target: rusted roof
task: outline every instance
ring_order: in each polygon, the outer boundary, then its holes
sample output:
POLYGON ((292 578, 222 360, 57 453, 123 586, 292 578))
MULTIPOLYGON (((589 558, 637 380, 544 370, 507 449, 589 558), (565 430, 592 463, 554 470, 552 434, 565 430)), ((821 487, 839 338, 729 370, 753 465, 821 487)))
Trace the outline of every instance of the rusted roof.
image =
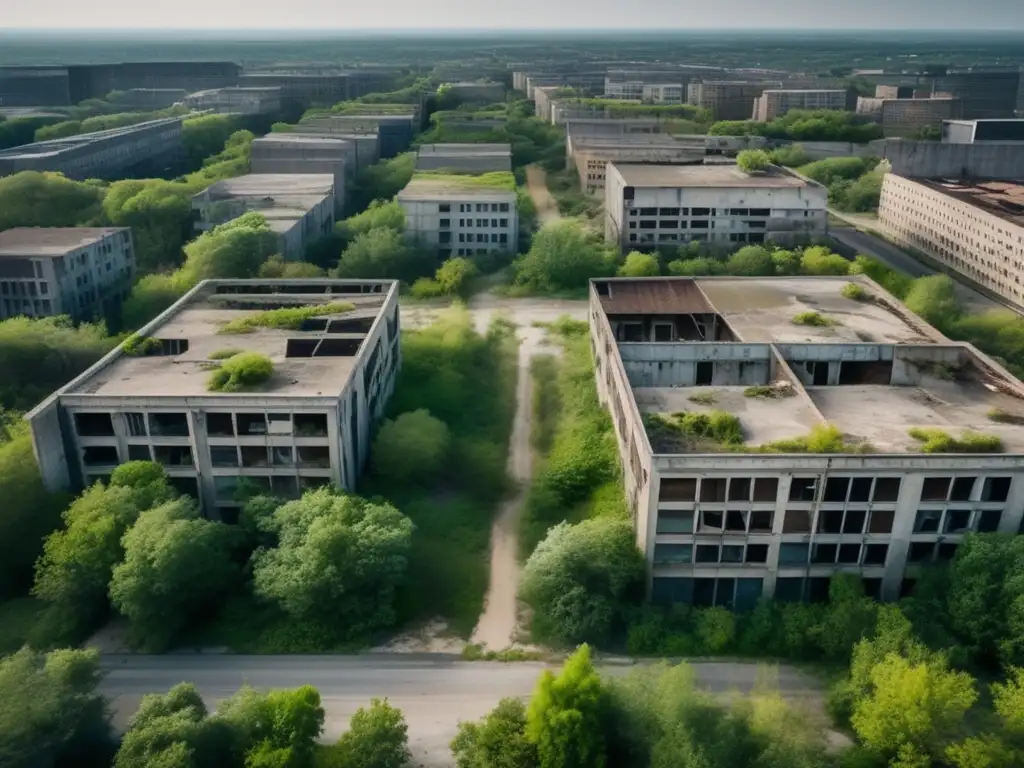
POLYGON ((687 278, 679 278, 675 279, 661 277, 652 279, 635 278, 594 281, 608 286, 608 295, 600 295, 603 308, 607 315, 626 314, 690 314, 713 313, 714 309, 694 280, 687 278))

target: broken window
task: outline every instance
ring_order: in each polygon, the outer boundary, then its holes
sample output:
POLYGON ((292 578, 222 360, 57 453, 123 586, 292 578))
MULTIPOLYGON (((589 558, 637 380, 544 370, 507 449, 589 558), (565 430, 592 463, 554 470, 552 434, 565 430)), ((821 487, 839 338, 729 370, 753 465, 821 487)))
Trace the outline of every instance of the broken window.
POLYGON ((926 477, 923 481, 920 501, 945 501, 948 496, 952 479, 951 477, 926 477))
POLYGON ((823 502, 836 502, 841 503, 845 502, 850 482, 850 478, 846 477, 831 477, 827 479, 823 502))
POLYGON ((719 511, 702 511, 699 532, 721 532, 723 527, 723 513, 719 511))
POLYGON ((819 510, 817 524, 817 533, 823 533, 836 534, 841 533, 842 529, 843 514, 842 510, 819 510))
POLYGON ((713 545, 699 544, 696 548, 696 554, 695 563, 718 563, 719 557, 719 545, 713 545))
POLYGON ((231 413, 206 413, 206 419, 208 435, 216 437, 234 437, 234 427, 231 413))
POLYGON ((266 415, 262 413, 240 413, 236 415, 239 436, 259 436, 266 435, 267 431, 266 415))
POLYGON ((211 446, 210 449, 211 462, 214 467, 237 467, 239 464, 237 449, 235 446, 211 446))
POLYGON ((83 448, 82 452, 83 462, 86 466, 110 466, 119 464, 119 458, 116 446, 89 446, 83 448))
POLYGON ((960 509, 948 509, 945 514, 944 525, 943 529, 945 533, 962 533, 968 529, 971 514, 970 510, 960 509))
POLYGON ((128 435, 132 437, 143 437, 147 436, 146 423, 145 414, 136 412, 129 412, 124 414, 128 435))
POLYGON ((756 502, 770 502, 774 503, 776 501, 778 486, 778 478, 774 477, 756 478, 754 482, 753 500, 756 502))
POLYGON ((748 501, 750 497, 751 487, 751 478, 731 478, 729 483, 728 496, 728 501, 748 501))
POLYGON ((749 544, 746 549, 745 562, 750 563, 766 563, 768 554, 768 545, 764 544, 749 544))
POLYGON ((74 414, 75 425, 77 434, 83 437, 111 437, 115 435, 111 414, 109 413, 96 413, 80 412, 74 414))
POLYGON ((810 533, 810 512, 806 510, 786 510, 783 522, 783 533, 810 533))
POLYGON ((692 534, 694 513, 689 511, 684 512, 678 511, 658 511, 656 531, 659 534, 692 534))
POLYGON ((866 544, 864 550, 863 565, 884 565, 888 551, 888 544, 866 544))
POLYGON ((296 413, 294 416, 295 435, 299 437, 326 437, 328 433, 327 424, 327 418, 325 414, 314 414, 296 413))
POLYGON ((880 477, 875 480, 873 499, 874 502, 895 502, 898 500, 901 484, 901 478, 897 477, 880 477))
POLYGON ((891 533, 894 520, 894 511, 888 510, 872 510, 870 517, 870 521, 868 531, 870 533, 891 533))
POLYGON ((980 501, 985 502, 1005 502, 1008 497, 1011 481, 1011 477, 987 477, 984 481, 980 501))
POLYGON ((854 477, 851 481, 849 496, 849 503, 865 503, 870 500, 872 483, 872 478, 868 477, 854 477))
POLYGON ((1001 510, 983 510, 978 513, 977 528, 977 532, 994 532, 998 531, 1002 512, 1001 510))
POLYGON ((294 459, 292 447, 273 446, 271 449, 272 453, 272 463, 276 466, 294 466, 294 459))
POLYGON ((720 503, 725 501, 726 491, 726 478, 703 478, 701 482, 700 491, 700 501, 703 503, 720 503))
POLYGON ((746 517, 744 511, 730 510, 726 514, 726 530, 736 532, 746 532, 746 517))
POLYGON ((813 501, 815 496, 817 477, 793 477, 791 481, 789 499, 791 501, 813 501))
POLYGON ((863 533, 864 526, 867 513, 863 510, 847 510, 844 519, 842 532, 845 534, 859 534, 863 533))
POLYGON ((969 501, 971 496, 976 479, 976 477, 958 477, 954 479, 950 499, 952 501, 969 501))
POLYGON ((287 413, 268 413, 268 434, 275 435, 288 435, 292 434, 292 430, 291 415, 287 413))
POLYGON ((696 496, 697 482, 697 478, 663 478, 660 483, 659 496, 659 502, 691 502, 695 500, 696 496))
POLYGON ((328 447, 324 446, 297 446, 298 462, 298 466, 308 468, 330 468, 330 451, 328 447))
POLYGON ((859 544, 841 544, 838 551, 837 562, 840 564, 858 564, 860 559, 860 553, 861 545, 859 544))
POLYGON ((189 467, 193 466, 192 455, 190 446, 164 446, 158 445, 153 448, 155 461, 165 466, 174 467, 189 467))
POLYGON ((774 512, 771 510, 753 510, 749 516, 749 530, 752 532, 771 532, 773 527, 773 520, 774 512))
POLYGON ((918 510, 916 517, 914 529, 914 533, 927 533, 938 532, 941 515, 941 511, 937 510, 918 510))
POLYGON ((149 424, 150 434, 154 436, 171 437, 189 437, 188 419, 185 413, 149 413, 149 424))

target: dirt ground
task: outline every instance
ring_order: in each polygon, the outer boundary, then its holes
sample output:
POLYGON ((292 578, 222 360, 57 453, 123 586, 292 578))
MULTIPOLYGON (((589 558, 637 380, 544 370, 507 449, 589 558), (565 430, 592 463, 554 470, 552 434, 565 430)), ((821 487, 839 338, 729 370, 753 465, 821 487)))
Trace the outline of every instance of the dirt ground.
POLYGON ((543 168, 537 165, 530 165, 526 167, 527 185, 527 190, 534 202, 537 209, 538 221, 541 225, 561 218, 557 203, 546 186, 546 174, 543 168))

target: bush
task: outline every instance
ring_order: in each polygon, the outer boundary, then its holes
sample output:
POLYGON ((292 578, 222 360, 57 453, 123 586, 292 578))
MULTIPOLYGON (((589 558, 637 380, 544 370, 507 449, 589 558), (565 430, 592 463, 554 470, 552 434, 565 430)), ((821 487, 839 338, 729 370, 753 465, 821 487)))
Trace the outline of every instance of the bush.
POLYGON ((846 442, 842 432, 832 424, 827 423, 815 425, 807 436, 803 437, 780 440, 763 444, 755 449, 760 452, 775 453, 812 453, 817 454, 866 452, 870 446, 850 444, 846 442))
POLYGON ((583 291, 591 278, 609 276, 614 273, 614 252, 576 221, 562 220, 544 225, 534 238, 529 252, 515 262, 516 283, 538 293, 557 293, 561 291, 583 291))
POLYGON ((817 246, 805 249, 801 257, 801 271, 808 275, 832 275, 839 276, 848 274, 850 269, 850 262, 842 256, 831 252, 826 247, 817 246))
POLYGON ((816 327, 830 327, 839 324, 838 321, 823 315, 815 311, 804 311, 794 316, 791 320, 792 324, 816 327))
POLYGON ((804 149, 800 144, 795 144, 773 150, 769 154, 770 159, 773 164, 794 168, 808 164, 811 159, 804 149))
POLYGON ((755 149, 752 150, 744 150, 738 153, 737 158, 737 166, 744 172, 749 174, 762 172, 771 166, 771 159, 766 151, 755 149))
POLYGON ((860 285, 852 282, 850 283, 846 283, 841 291, 841 295, 846 298, 856 301, 866 301, 870 298, 866 290, 860 285))
POLYGON ((922 443, 921 450, 925 453, 1001 453, 1005 450, 1002 441, 999 437, 966 431, 958 438, 953 437, 943 430, 936 428, 911 428, 907 433, 913 438, 922 443))
POLYGON ((746 276, 769 276, 775 274, 775 265, 768 250, 762 246, 752 245, 741 248, 728 259, 728 273, 733 275, 746 276))
POLYGON ((711 258, 704 257, 702 258, 674 260, 668 263, 667 268, 670 275, 679 276, 700 276, 724 274, 726 270, 723 263, 711 258))
POLYGON ((359 708, 351 718, 349 730, 342 735, 333 749, 333 764, 340 768, 406 768, 410 763, 412 756, 408 746, 407 727, 402 712, 388 704, 387 700, 373 699, 369 708, 359 708))
POLYGON ((373 443, 372 460, 373 471, 382 480, 388 483, 404 484, 408 483, 421 484, 430 482, 442 468, 451 450, 451 434, 446 424, 433 416, 425 409, 400 414, 396 419, 384 421, 373 443))
POLYGON ((477 268, 472 260, 462 257, 457 257, 446 260, 437 271, 435 277, 438 284, 444 293, 461 295, 468 291, 471 282, 478 272, 477 268))
POLYGON ((263 311, 232 320, 218 329, 218 334, 240 334, 252 332, 258 328, 293 329, 301 328, 304 321, 311 318, 346 313, 355 309, 355 305, 347 302, 330 302, 324 304, 287 307, 263 311))
POLYGON ((273 374, 273 364, 269 357, 260 353, 252 352, 241 352, 224 360, 218 369, 211 373, 207 383, 207 389, 211 391, 232 392, 258 387, 267 381, 273 374))
POLYGON ((735 614, 725 608, 719 607, 703 609, 697 615, 696 634, 700 641, 705 653, 714 655, 722 653, 732 648, 735 641, 736 631, 736 623, 735 614))
POLYGON ((962 314, 961 308, 952 279, 945 275, 931 275, 914 280, 904 299, 904 304, 930 324, 941 330, 952 327, 962 314))
POLYGON ((653 255, 637 252, 631 252, 627 256, 623 264, 618 271, 618 275, 624 277, 635 277, 658 276, 660 273, 660 267, 657 259, 653 255))
POLYGON ((417 279, 410 289, 410 293, 414 298, 423 300, 441 297, 446 295, 446 291, 442 287, 436 280, 426 277, 417 279))

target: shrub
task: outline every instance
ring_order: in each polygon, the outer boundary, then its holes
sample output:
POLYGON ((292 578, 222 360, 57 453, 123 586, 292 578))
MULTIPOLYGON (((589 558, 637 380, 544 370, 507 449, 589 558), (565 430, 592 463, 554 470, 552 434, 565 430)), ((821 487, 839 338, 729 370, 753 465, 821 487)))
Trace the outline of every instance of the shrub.
POLYGON ((771 160, 767 152, 755 149, 741 151, 737 157, 737 164, 740 169, 746 173, 750 174, 764 171, 771 165, 771 160))
POLYGON ((841 295, 846 298, 856 301, 864 301, 868 300, 869 296, 866 290, 860 284, 849 282, 851 283, 846 283, 841 291, 841 295))
POLYGON ((702 645, 704 652, 711 654, 718 654, 730 649, 735 642, 736 628, 736 621, 735 614, 723 607, 714 607, 702 610, 697 613, 696 634, 702 645))
POLYGON ((457 257, 446 260, 437 271, 435 277, 438 284, 444 293, 453 294, 461 294, 467 291, 473 278, 477 275, 478 271, 476 266, 472 260, 462 257, 457 257))
POLYGON ((373 444, 372 456, 374 473, 387 481, 399 484, 428 482, 442 468, 451 447, 451 436, 447 425, 424 409, 400 414, 396 419, 385 421, 379 430, 373 444))
POLYGON ((720 448, 724 446, 737 446, 743 444, 744 436, 740 420, 733 414, 720 410, 714 409, 706 412, 681 412, 670 414, 650 414, 648 418, 648 426, 658 432, 668 432, 664 436, 671 440, 677 440, 681 437, 688 443, 695 443, 709 442, 720 448))
POLYGON ((750 245, 740 249, 729 258, 727 268, 728 274, 744 276, 770 276, 775 274, 775 266, 770 253, 766 248, 756 245, 750 245))
POLYGON ((790 320, 793 324, 817 327, 830 327, 839 324, 836 320, 827 317, 815 311, 806 311, 797 314, 790 320))
POLYGON ((867 452, 869 446, 851 444, 846 442, 842 433, 838 428, 831 424, 816 424, 807 436, 776 441, 759 446, 756 450, 769 453, 811 453, 818 454, 867 452))
POLYGON ((446 293, 440 283, 433 279, 424 277, 416 280, 410 288, 410 294, 417 299, 426 299, 437 298, 445 295, 446 293))
POLYGON ((219 368, 211 373, 207 383, 207 389, 211 391, 232 392, 247 388, 255 387, 267 381, 273 373, 273 364, 269 357, 260 353, 252 352, 243 352, 234 355, 224 360, 219 368))
POLYGON ((126 355, 139 357, 149 355, 157 352, 162 349, 162 344, 160 340, 152 337, 142 336, 138 334, 131 334, 122 344, 122 350, 126 355))
POLYGON ((250 333, 261 327, 281 329, 298 329, 306 319, 315 317, 350 312, 356 308, 353 304, 346 302, 331 302, 326 304, 279 308, 260 312, 233 320, 221 327, 217 332, 221 334, 239 334, 250 333))
POLYGON ((801 270, 804 274, 813 275, 832 275, 841 276, 849 273, 851 263, 841 255, 831 252, 825 247, 817 246, 806 249, 801 256, 801 270))
POLYGON ((746 388, 743 393, 744 397, 771 399, 793 396, 795 393, 791 387, 787 387, 770 385, 757 385, 746 388))
POLYGON ((724 274, 725 270, 725 264, 712 258, 701 257, 699 258, 674 260, 668 263, 667 268, 670 275, 679 276, 700 276, 724 274))
POLYGON ((243 352, 243 350, 231 348, 223 348, 225 349, 216 350, 210 353, 207 357, 210 360, 224 360, 230 358, 243 352))
POLYGON ((934 428, 915 428, 908 430, 909 436, 922 443, 921 450, 926 453, 1001 453, 1004 449, 1002 440, 996 436, 966 431, 958 438, 952 436, 940 429, 934 428))
POLYGON ((618 275, 624 277, 637 277, 656 276, 660 274, 660 267, 657 258, 649 254, 634 251, 628 254, 623 264, 618 271, 618 275))
POLYGON ((955 291, 955 284, 947 275, 931 275, 914 280, 904 299, 904 304, 930 324, 941 330, 950 328, 963 313, 955 291))

